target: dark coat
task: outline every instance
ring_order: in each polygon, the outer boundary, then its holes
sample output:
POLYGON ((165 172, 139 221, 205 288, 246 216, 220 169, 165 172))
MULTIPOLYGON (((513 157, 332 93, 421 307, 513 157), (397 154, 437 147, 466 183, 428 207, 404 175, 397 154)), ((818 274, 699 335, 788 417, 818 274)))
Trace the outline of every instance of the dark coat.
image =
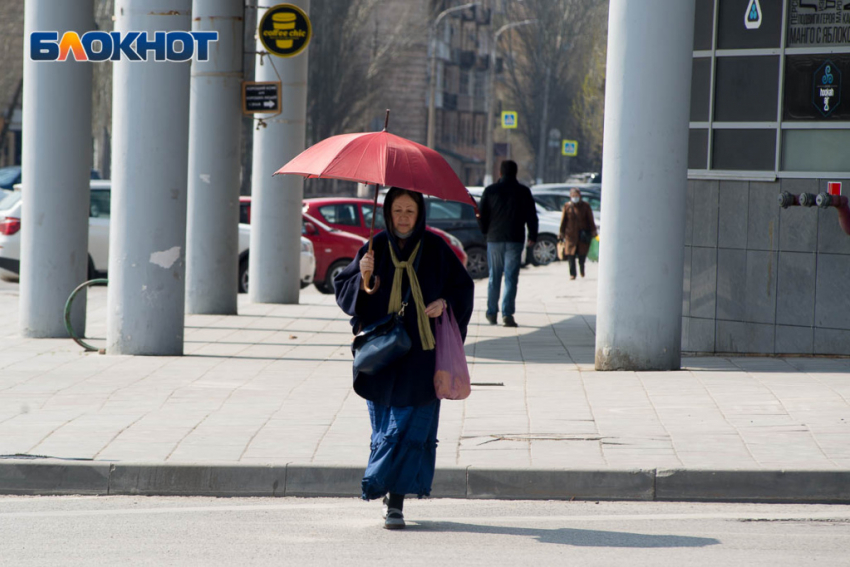
POLYGON ((583 200, 576 204, 570 202, 566 203, 562 212, 562 218, 559 233, 559 238, 565 241, 565 255, 574 255, 585 256, 588 254, 590 243, 584 243, 579 241, 579 234, 580 230, 585 230, 590 232, 592 237, 597 236, 597 231, 591 207, 588 203, 583 200))
POLYGON ((489 242, 526 242, 525 228, 527 224, 528 230, 528 240, 536 241, 538 234, 538 220, 535 202, 529 188, 519 183, 516 179, 503 178, 489 186, 484 190, 479 207, 480 217, 479 221, 480 227, 489 242))
MULTIPOLYGON (((407 260, 418 241, 422 240, 417 276, 422 292, 425 306, 439 298, 445 299, 452 309, 464 340, 473 307, 474 283, 457 257, 441 237, 425 230, 425 212, 420 211, 415 230, 401 251, 398 247, 398 239, 383 230, 373 238, 373 250, 375 254, 375 272, 380 278, 380 287, 373 296, 360 289, 362 277, 360 273, 359 262, 368 249, 368 244, 363 246, 349 266, 333 280, 337 302, 344 312, 352 317, 351 322, 354 333, 384 317, 388 311, 389 300, 395 268, 389 255, 389 245, 393 246, 400 261, 407 260)), ((403 318, 405 327, 412 341, 412 348, 406 355, 376 374, 354 373, 354 390, 363 398, 384 406, 421 406, 436 399, 433 381, 435 370, 435 350, 423 351, 418 329, 416 308, 411 296, 403 318)), ((402 280, 402 298, 410 287, 405 274, 402 280)), ((385 208, 385 218, 391 218, 391 212, 385 208)), ((434 329, 434 319, 430 319, 432 333, 434 329)))

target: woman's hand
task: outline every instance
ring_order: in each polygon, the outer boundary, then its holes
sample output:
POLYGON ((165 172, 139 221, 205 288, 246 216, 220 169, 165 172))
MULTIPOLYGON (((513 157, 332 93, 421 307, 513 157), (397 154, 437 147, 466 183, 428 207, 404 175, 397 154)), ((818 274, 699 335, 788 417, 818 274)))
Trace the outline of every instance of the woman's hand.
POLYGON ((368 251, 360 260, 359 264, 361 275, 364 281, 366 280, 367 274, 370 275, 374 273, 374 251, 368 251))
POLYGON ((446 307, 446 303, 444 299, 437 299, 426 306, 425 313, 428 317, 433 318, 437 318, 442 314, 446 307))

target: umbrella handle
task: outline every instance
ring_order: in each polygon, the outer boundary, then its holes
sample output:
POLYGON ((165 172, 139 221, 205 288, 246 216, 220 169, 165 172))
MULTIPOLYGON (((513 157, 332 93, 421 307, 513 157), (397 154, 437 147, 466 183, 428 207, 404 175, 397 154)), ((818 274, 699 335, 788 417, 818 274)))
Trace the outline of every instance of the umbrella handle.
POLYGON ((375 282, 374 286, 370 288, 369 283, 372 277, 372 273, 368 271, 364 279, 364 288, 368 295, 372 295, 376 293, 380 285, 380 277, 376 275, 374 276, 375 282))

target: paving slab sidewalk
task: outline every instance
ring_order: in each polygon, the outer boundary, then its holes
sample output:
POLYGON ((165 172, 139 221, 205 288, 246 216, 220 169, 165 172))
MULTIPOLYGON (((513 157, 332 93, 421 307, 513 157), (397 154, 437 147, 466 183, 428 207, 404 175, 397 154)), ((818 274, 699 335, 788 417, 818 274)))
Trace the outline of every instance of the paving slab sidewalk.
MULTIPOLYGON (((758 485, 776 488, 765 499, 795 499, 793 488, 822 502, 849 499, 850 459, 850 358, 686 357, 679 372, 597 372, 593 371, 597 265, 589 264, 587 278, 569 282, 565 264, 523 269, 520 280, 515 329, 489 325, 484 317, 486 281, 476 282, 476 305, 466 347, 474 388, 468 401, 442 403, 436 486, 456 496, 539 497, 622 497, 622 489, 636 498, 709 498, 713 495, 758 498, 758 485), (710 488, 705 496, 692 490, 710 488)), ((239 484, 232 470, 260 479, 271 493, 337 493, 349 483, 354 494, 369 450, 369 424, 364 401, 351 391, 350 325, 330 297, 306 288, 298 306, 251 304, 241 296, 238 316, 187 316, 184 357, 129 357, 85 353, 70 340, 25 339, 17 336, 17 289, 0 287, 0 311, 8 323, 0 333, 0 491, 36 477, 35 464, 54 466, 41 488, 81 475, 117 489, 134 479, 137 491, 179 489, 175 474, 192 474, 191 486, 206 486, 207 493, 225 493, 239 484), (74 464, 98 464, 83 474, 74 464), (303 477, 327 481, 295 481, 303 477)), ((91 288, 88 299, 88 337, 102 344, 106 326, 106 288, 91 288)))

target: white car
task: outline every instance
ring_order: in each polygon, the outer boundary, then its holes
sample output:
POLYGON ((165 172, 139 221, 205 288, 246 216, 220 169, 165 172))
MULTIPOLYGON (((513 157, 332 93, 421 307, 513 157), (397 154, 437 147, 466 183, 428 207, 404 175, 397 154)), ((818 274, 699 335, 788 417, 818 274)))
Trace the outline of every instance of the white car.
MULTIPOLYGON (((238 289, 240 293, 247 293, 248 289, 249 256, 250 234, 251 224, 239 223, 239 270, 238 275, 239 287, 238 289)), ((310 285, 313 281, 316 268, 316 260, 312 242, 305 237, 301 235, 301 250, 300 265, 301 283, 300 285, 302 289, 310 285)))
MULTIPOLYGON (((91 180, 91 190, 89 228, 89 261, 88 278, 92 279, 101 276, 105 276, 108 268, 111 180, 91 180)), ((8 280, 16 280, 19 274, 22 195, 18 184, 15 191, 0 200, 0 278, 8 280)), ((301 286, 305 287, 312 282, 315 271, 315 257, 312 243, 302 235, 300 266, 301 286)), ((239 224, 239 249, 240 267, 245 266, 245 274, 240 269, 239 278, 240 291, 247 290, 247 262, 250 240, 250 225, 239 224)))
POLYGON ((532 193, 533 197, 538 204, 547 210, 561 213, 565 204, 570 200, 569 189, 573 187, 578 187, 582 194, 582 199, 590 205, 592 210, 597 230, 597 233, 601 233, 601 192, 596 186, 588 184, 584 186, 553 184, 546 184, 532 187, 532 193))
MULTIPOLYGON (((538 216, 538 237, 531 251, 531 262, 535 265, 546 265, 557 260, 557 240, 560 227, 561 218, 560 213, 548 211, 537 203, 536 205, 538 216)), ((479 201, 483 194, 484 187, 476 186, 472 187, 467 187, 468 192, 479 201)))

